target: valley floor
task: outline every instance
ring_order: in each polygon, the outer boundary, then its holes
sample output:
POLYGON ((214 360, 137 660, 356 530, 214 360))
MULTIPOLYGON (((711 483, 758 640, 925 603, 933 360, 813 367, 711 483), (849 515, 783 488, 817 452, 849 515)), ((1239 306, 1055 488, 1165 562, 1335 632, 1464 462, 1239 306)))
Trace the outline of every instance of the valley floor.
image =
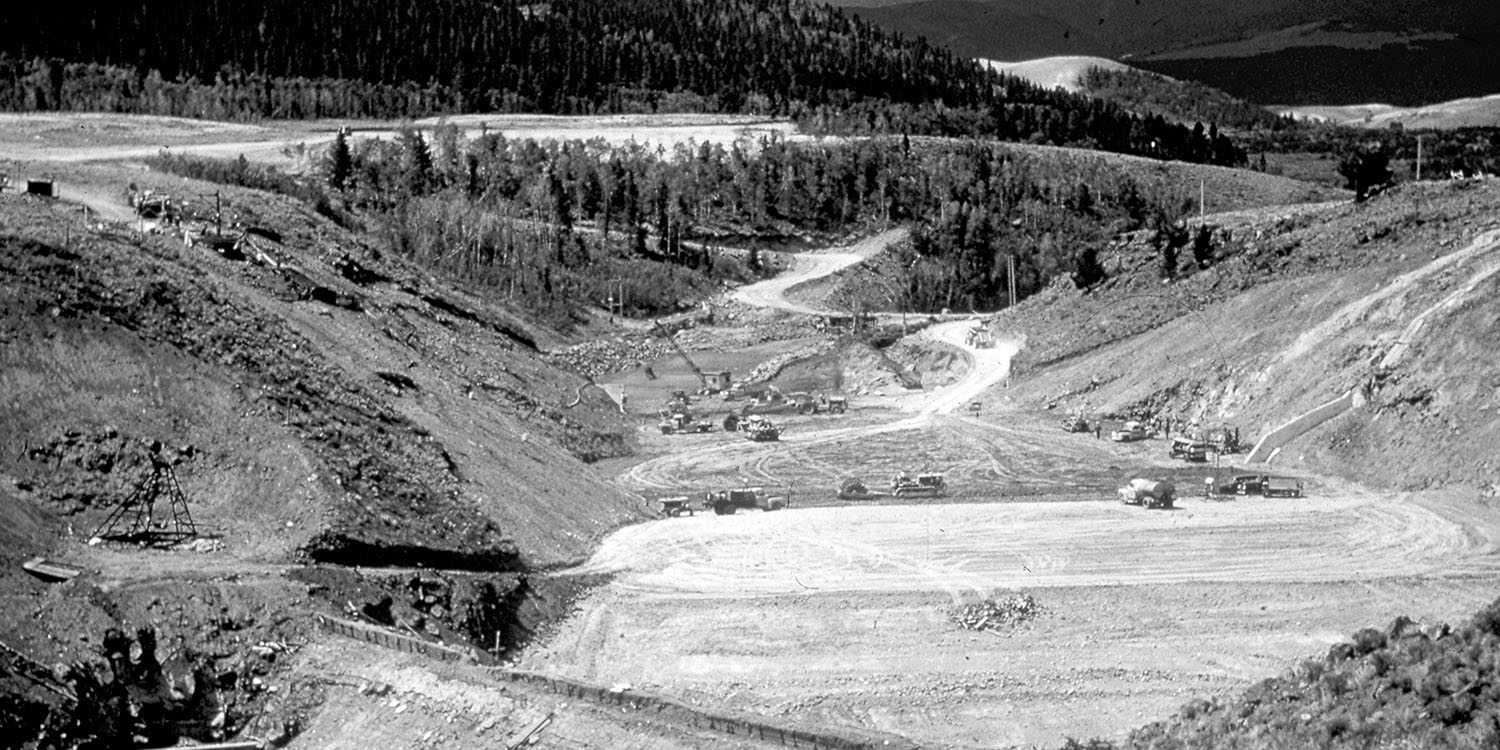
MULTIPOLYGON (((995 496, 976 503, 793 508, 786 512, 662 519, 613 534, 583 569, 616 575, 612 583, 591 595, 552 641, 526 658, 526 666, 607 684, 619 683, 817 725, 855 725, 904 735, 927 746, 1060 745, 1066 737, 1114 737, 1173 712, 1190 698, 1234 693, 1395 614, 1453 622, 1493 599, 1500 547, 1500 512, 1438 497, 1396 497, 1325 482, 1312 497, 1293 499, 1186 497, 1170 512, 1121 505, 1107 492, 1055 490, 1042 501, 995 496), (948 617, 957 607, 1011 592, 1030 592, 1045 609, 1038 619, 1001 632, 963 630, 948 617)), ((1140 463, 1142 446, 1118 446, 1007 414, 1009 434, 1066 452, 1047 461, 1140 463)), ((901 465, 901 440, 873 446, 851 434, 819 460, 878 461, 901 465)), ((996 428, 977 420, 941 417, 941 430, 974 434, 977 441, 996 428)), ((683 483, 711 481, 712 464, 683 483)), ((918 443, 925 435, 917 428, 902 437, 918 443)))

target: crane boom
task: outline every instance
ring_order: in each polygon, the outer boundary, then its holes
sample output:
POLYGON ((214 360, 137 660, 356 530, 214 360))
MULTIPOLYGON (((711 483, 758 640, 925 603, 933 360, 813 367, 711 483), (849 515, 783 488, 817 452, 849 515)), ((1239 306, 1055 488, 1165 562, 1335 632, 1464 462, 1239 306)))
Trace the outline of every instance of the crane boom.
POLYGON ((702 388, 706 393, 710 388, 710 383, 708 378, 704 373, 689 356, 686 352, 675 340, 671 332, 661 325, 659 321, 653 321, 653 327, 670 345, 676 353, 689 367, 698 379, 702 388))

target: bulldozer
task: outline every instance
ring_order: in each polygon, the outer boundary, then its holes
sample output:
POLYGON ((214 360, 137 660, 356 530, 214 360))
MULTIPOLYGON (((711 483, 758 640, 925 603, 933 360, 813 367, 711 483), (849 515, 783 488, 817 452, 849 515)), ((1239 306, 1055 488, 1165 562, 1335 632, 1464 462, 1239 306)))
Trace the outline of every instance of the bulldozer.
POLYGON ((923 473, 913 477, 903 471, 897 473, 891 480, 891 493, 897 497, 943 497, 946 493, 946 485, 944 475, 940 473, 923 473))
POLYGON ((702 506, 705 511, 711 510, 717 515, 732 515, 738 510, 758 509, 768 512, 784 509, 791 503, 786 496, 770 495, 761 487, 729 490, 705 493, 702 506))

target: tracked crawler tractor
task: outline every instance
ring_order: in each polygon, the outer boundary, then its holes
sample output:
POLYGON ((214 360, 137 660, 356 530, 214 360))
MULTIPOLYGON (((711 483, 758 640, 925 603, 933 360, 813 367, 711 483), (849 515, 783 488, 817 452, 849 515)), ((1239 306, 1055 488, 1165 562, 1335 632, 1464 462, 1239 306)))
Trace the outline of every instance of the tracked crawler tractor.
POLYGON ((939 473, 925 473, 912 477, 905 472, 899 472, 891 481, 891 493, 897 497, 940 497, 946 495, 946 486, 944 476, 939 473))

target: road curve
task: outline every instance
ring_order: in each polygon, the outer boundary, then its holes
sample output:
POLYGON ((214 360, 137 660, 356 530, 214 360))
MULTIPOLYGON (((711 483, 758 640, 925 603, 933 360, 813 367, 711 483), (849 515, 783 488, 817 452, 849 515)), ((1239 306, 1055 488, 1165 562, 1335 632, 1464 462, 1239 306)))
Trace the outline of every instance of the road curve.
POLYGON ((910 231, 904 227, 889 230, 865 239, 846 247, 834 248, 835 252, 800 253, 790 254, 793 265, 792 269, 774 278, 741 287, 731 294, 732 299, 747 305, 778 309, 799 314, 820 315, 829 311, 793 302, 786 298, 785 293, 792 288, 803 283, 830 275, 862 261, 906 237, 910 231))

